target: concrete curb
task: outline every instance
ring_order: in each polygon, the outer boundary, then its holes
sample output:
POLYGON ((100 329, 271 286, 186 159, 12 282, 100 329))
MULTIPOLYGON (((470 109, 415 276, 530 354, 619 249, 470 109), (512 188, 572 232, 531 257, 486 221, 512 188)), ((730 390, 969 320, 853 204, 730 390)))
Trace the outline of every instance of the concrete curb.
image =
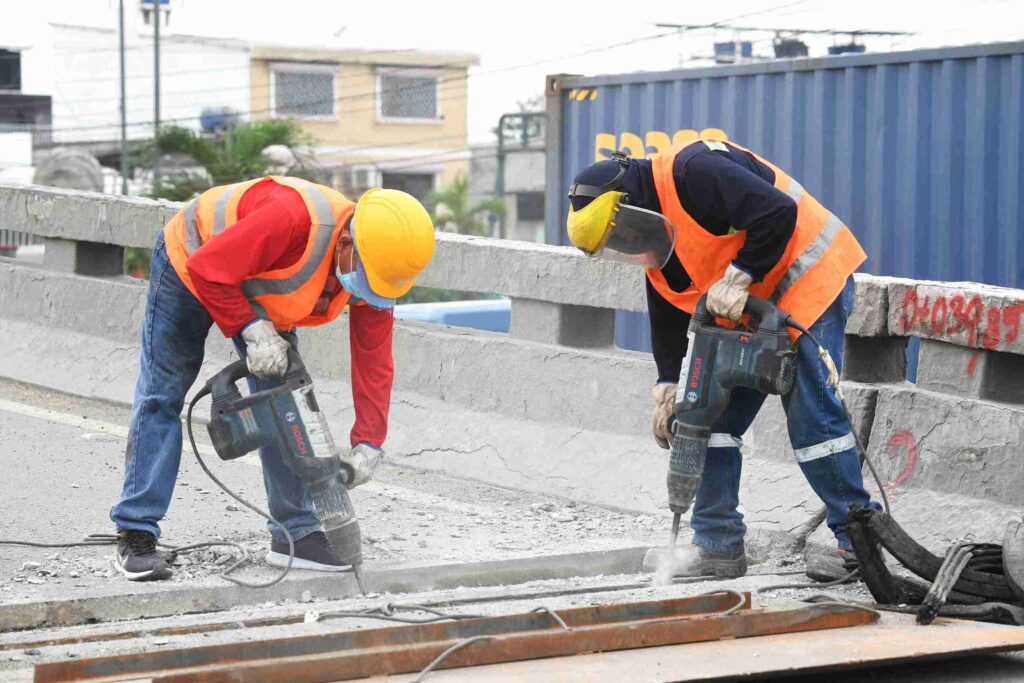
MULTIPOLYGON (((359 596, 359 592, 352 574, 347 572, 340 575, 325 575, 288 579, 268 589, 252 589, 230 584, 203 587, 187 586, 155 590, 149 593, 126 594, 115 600, 108 595, 68 600, 0 605, 0 632, 61 626, 72 626, 92 623, 218 611, 240 606, 299 599, 307 591, 317 598, 342 598, 359 596)), ((581 576, 638 573, 647 547, 634 547, 607 551, 514 559, 510 560, 425 566, 378 570, 367 569, 365 573, 368 590, 375 593, 406 593, 467 587, 484 587, 581 576)))

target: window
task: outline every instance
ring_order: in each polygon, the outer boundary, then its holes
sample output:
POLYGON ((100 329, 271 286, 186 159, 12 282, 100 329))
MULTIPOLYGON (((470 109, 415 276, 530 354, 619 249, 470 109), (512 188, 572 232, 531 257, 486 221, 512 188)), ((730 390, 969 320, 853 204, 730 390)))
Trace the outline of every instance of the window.
POLYGON ((540 221, 544 220, 544 214, 545 192, 522 192, 516 194, 516 216, 518 220, 525 221, 540 221))
POLYGON ((390 172, 384 171, 381 177, 381 183, 384 188, 404 191, 422 202, 434 189, 435 173, 410 173, 390 172))
POLYGON ((335 73, 336 67, 320 65, 273 65, 271 74, 272 109, 276 116, 290 115, 306 118, 333 117, 335 113, 335 73))
POLYGON ((438 94, 438 73, 430 70, 414 69, 389 69, 378 71, 378 114, 380 120, 413 122, 422 121, 436 121, 441 118, 438 94))
POLYGON ((8 90, 21 91, 21 57, 20 52, 3 49, 0 49, 0 90, 8 90))

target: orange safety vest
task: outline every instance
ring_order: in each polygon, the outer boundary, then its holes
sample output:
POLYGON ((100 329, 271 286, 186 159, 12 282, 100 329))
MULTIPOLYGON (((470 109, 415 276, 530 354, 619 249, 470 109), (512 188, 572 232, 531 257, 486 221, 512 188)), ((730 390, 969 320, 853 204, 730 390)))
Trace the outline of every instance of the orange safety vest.
MULTIPOLYGON (((354 210, 356 204, 334 189, 297 178, 270 176, 273 181, 296 190, 305 202, 311 219, 309 238, 304 252, 297 262, 288 267, 255 274, 243 281, 241 289, 258 316, 272 321, 278 329, 289 329, 295 326, 314 326, 328 323, 339 316, 350 299, 350 294, 341 288, 331 298, 325 313, 315 316, 314 311, 334 266, 335 247, 341 231, 354 210)), ((198 296, 186 267, 189 256, 213 238, 238 222, 237 209, 244 192, 264 178, 211 188, 189 203, 173 217, 163 230, 169 260, 188 289, 198 296)))
MULTIPOLYGON (((750 294, 770 301, 790 314, 801 326, 810 327, 832 303, 843 289, 848 279, 868 257, 850 230, 816 200, 795 180, 775 166, 730 141, 732 146, 751 154, 762 163, 773 169, 775 176, 774 186, 795 200, 798 209, 795 229, 782 257, 762 281, 751 286, 750 294)), ((745 242, 746 232, 741 230, 717 237, 703 229, 682 207, 675 187, 673 168, 676 155, 683 152, 685 147, 672 153, 655 157, 652 162, 654 179, 662 212, 676 228, 675 252, 693 283, 683 293, 672 290, 660 269, 647 269, 646 274, 652 285, 664 298, 678 308, 693 313, 700 296, 721 278, 745 242)), ((712 149, 721 149, 722 142, 701 140, 690 144, 703 144, 712 149)), ((800 333, 791 329, 790 334, 795 341, 800 333)))

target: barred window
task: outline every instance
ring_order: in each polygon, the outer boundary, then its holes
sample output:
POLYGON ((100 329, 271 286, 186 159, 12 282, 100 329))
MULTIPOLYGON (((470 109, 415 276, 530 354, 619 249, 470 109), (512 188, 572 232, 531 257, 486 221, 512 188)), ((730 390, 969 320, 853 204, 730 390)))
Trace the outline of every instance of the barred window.
POLYGON ((410 71, 388 73, 384 72, 379 75, 379 97, 380 115, 382 119, 408 119, 435 120, 439 118, 438 87, 438 79, 436 75, 410 71))
POLYGON ((335 113, 334 74, 326 71, 308 71, 274 70, 274 112, 278 115, 293 115, 301 117, 331 116, 335 113))

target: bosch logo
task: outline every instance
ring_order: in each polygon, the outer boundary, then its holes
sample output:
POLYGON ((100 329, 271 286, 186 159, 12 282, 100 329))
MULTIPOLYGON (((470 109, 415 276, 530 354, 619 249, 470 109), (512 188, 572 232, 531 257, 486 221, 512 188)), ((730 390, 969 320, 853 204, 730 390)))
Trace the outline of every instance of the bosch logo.
POLYGON ((285 419, 290 423, 294 422, 295 421, 297 417, 295 413, 296 412, 290 411, 285 414, 285 419))
POLYGON ((697 393, 695 391, 691 391, 687 393, 686 397, 687 401, 692 403, 697 401, 698 397, 697 393))

